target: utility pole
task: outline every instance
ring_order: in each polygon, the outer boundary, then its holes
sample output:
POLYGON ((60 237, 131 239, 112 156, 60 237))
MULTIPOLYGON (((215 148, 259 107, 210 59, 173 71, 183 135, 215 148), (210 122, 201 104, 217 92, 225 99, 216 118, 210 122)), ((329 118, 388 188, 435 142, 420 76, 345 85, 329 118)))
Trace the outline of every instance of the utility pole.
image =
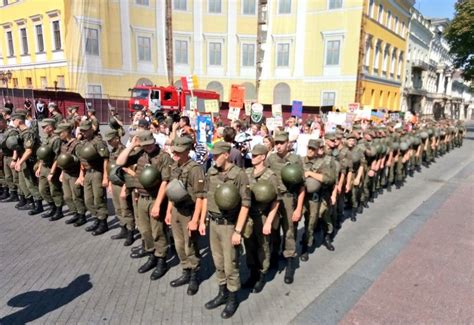
POLYGON ((166 51, 167 73, 168 81, 169 85, 173 85, 174 81, 174 71, 173 48, 173 39, 172 16, 172 0, 166 0, 166 32, 165 30, 166 36, 166 51))
POLYGON ((259 91, 264 58, 265 54, 265 49, 268 30, 268 21, 269 17, 268 12, 268 0, 258 0, 258 6, 257 13, 258 11, 257 20, 257 46, 256 69, 256 97, 257 103, 259 96, 259 91))

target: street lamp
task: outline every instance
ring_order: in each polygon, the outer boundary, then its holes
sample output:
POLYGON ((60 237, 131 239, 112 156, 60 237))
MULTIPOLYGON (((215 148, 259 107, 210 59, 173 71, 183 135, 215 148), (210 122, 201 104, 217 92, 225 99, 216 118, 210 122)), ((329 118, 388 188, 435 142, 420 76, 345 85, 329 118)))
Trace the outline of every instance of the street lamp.
POLYGON ((12 78, 13 73, 9 70, 5 71, 0 71, 0 80, 2 80, 2 82, 6 84, 7 94, 8 97, 8 86, 9 82, 12 78))

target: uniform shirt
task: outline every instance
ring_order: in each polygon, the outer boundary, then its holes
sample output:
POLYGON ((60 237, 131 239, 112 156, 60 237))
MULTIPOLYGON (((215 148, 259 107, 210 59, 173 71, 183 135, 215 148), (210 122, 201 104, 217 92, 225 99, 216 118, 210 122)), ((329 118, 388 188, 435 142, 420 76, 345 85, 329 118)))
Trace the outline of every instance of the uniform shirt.
POLYGON ((215 214, 219 214, 229 218, 237 217, 241 206, 250 207, 251 205, 251 194, 249 186, 249 181, 247 175, 244 170, 234 164, 230 164, 230 167, 225 171, 221 171, 214 166, 209 169, 206 182, 206 190, 208 197, 208 211, 215 214), (219 184, 230 183, 235 185, 239 191, 241 200, 241 204, 231 211, 221 211, 215 201, 214 196, 219 184))
POLYGON ((53 112, 51 117, 56 120, 56 125, 60 124, 63 120, 64 119, 61 113, 60 113, 56 111, 53 112))
POLYGON ((103 164, 104 160, 109 158, 109 151, 106 143, 102 139, 100 135, 96 135, 89 141, 86 139, 82 140, 78 146, 77 152, 81 152, 82 148, 89 143, 93 145, 98 154, 98 158, 92 161, 88 161, 80 156, 79 157, 80 160, 85 169, 92 169, 103 172, 103 164))
POLYGON ((276 152, 268 155, 265 164, 268 167, 275 173, 278 178, 278 182, 280 187, 281 192, 284 193, 288 192, 288 188, 284 184, 281 177, 281 171, 283 167, 287 164, 296 164, 303 168, 302 158, 293 153, 287 153, 284 157, 280 157, 276 152))
MULTIPOLYGON (((74 138, 71 138, 70 140, 66 142, 62 142, 61 147, 61 154, 65 153, 70 154, 76 157, 78 156, 76 152, 76 148, 80 141, 74 138)), ((78 177, 80 172, 80 165, 78 164, 74 164, 71 168, 62 170, 64 171, 64 172, 73 177, 78 177)))
POLYGON ((19 133, 18 129, 12 126, 8 126, 6 130, 5 130, 1 139, 0 140, 0 146, 4 156, 11 157, 13 156, 14 152, 14 151, 7 148, 6 145, 6 139, 7 141, 8 137, 18 135, 19 133))
POLYGON ((117 148, 113 148, 110 152, 109 164, 115 164, 116 161, 121 152, 125 149, 125 146, 121 143, 120 143, 117 148))
MULTIPOLYGON (((274 201, 280 201, 282 198, 278 178, 272 170, 266 167, 261 171, 255 175, 255 167, 246 168, 246 172, 249 180, 250 190, 259 180, 267 180, 272 184, 277 195, 274 201)), ((249 215, 255 215, 268 214, 271 207, 272 202, 267 204, 256 202, 252 195, 252 203, 249 211, 249 215)))
POLYGON ((24 146, 20 149, 18 151, 19 156, 23 155, 26 149, 30 149, 33 151, 33 155, 30 157, 35 157, 37 147, 38 147, 34 132, 33 130, 29 128, 25 128, 24 130, 20 131, 20 136, 22 140, 24 146))
POLYGON ((317 173, 322 175, 322 182, 323 188, 328 188, 334 185, 337 179, 335 162, 333 157, 326 155, 322 157, 316 157, 312 159, 305 157, 304 160, 304 165, 305 171, 309 171, 317 173))
POLYGON ((155 145, 155 150, 150 153, 143 151, 138 159, 137 164, 136 176, 138 180, 141 173, 144 170, 145 166, 150 165, 154 167, 159 171, 161 178, 160 182, 155 188, 151 189, 145 189, 142 184, 138 181, 136 185, 136 188, 147 192, 154 197, 157 195, 161 182, 165 181, 169 182, 171 175, 171 165, 174 163, 169 154, 160 149, 159 146, 155 145))
POLYGON ((98 120, 95 116, 91 116, 93 117, 90 117, 90 119, 92 123, 93 128, 97 131, 94 132, 98 133, 100 131, 99 126, 100 128, 100 124, 98 120))
MULTIPOLYGON (((173 162, 171 169, 171 175, 170 179, 171 181, 176 179, 181 181, 184 185, 186 189, 192 200, 192 202, 188 202, 194 204, 197 198, 206 198, 207 194, 205 190, 206 186, 206 179, 202 167, 196 162, 190 159, 182 165, 180 167, 177 162, 173 162)), ((186 201, 182 203, 186 205, 186 201)))
POLYGON ((49 136, 47 136, 43 139, 42 144, 43 145, 51 147, 51 148, 53 152, 52 160, 50 161, 43 161, 43 164, 48 167, 51 167, 52 165, 59 155, 61 150, 61 141, 58 135, 53 134, 49 136))

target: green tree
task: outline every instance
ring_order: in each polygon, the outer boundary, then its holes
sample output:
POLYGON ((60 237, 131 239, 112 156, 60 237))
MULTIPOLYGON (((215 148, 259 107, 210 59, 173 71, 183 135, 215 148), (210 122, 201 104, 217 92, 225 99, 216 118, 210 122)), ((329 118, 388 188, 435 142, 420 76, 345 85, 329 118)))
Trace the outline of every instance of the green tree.
POLYGON ((445 37, 450 46, 450 52, 454 58, 454 63, 457 68, 463 68, 463 76, 466 80, 470 80, 474 79, 474 0, 458 0, 455 6, 455 16, 449 25, 446 31, 445 37))

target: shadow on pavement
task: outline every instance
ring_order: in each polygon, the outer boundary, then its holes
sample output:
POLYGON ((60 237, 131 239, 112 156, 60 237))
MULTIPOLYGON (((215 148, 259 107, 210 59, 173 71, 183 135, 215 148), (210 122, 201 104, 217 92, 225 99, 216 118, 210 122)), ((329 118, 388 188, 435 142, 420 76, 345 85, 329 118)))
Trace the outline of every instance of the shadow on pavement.
POLYGON ((75 279, 70 284, 63 288, 47 289, 40 291, 32 291, 19 294, 8 301, 7 305, 13 307, 24 307, 23 309, 6 316, 0 320, 0 324, 24 324, 35 320, 69 303, 89 290, 93 287, 90 281, 90 274, 84 274, 75 279))

